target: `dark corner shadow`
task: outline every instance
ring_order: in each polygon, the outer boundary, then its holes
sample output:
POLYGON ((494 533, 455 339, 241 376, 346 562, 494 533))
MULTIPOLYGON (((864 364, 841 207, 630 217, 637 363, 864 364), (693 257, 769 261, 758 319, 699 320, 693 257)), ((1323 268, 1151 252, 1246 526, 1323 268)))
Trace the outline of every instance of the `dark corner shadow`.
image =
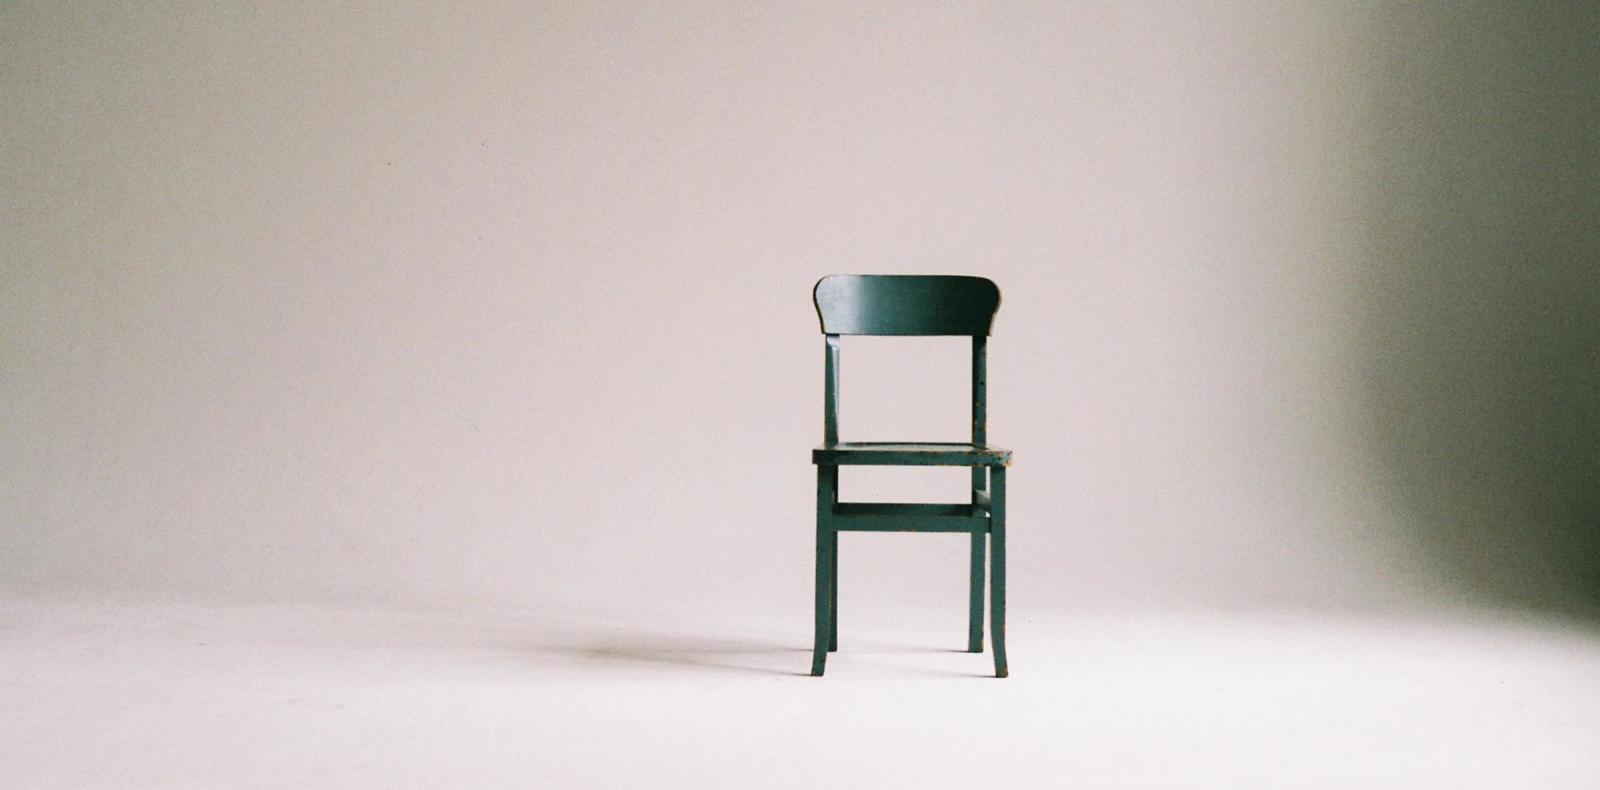
POLYGON ((1350 167, 1363 195, 1355 223, 1361 258, 1356 372, 1363 398, 1361 415, 1383 483, 1405 512, 1412 542, 1469 596, 1590 619, 1600 610, 1600 224, 1594 212, 1600 165, 1594 129, 1600 128, 1599 10, 1561 3, 1493 2, 1377 7, 1361 33, 1371 68, 1350 167))

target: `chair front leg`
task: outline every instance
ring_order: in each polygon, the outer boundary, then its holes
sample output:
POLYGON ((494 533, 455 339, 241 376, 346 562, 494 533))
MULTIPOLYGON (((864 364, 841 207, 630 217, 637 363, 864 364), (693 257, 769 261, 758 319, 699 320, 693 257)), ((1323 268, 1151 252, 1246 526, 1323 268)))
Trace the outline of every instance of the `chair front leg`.
POLYGON ((837 535, 833 527, 831 515, 837 479, 837 467, 818 465, 815 601, 815 624, 812 675, 820 677, 824 673, 827 653, 833 638, 834 571, 836 557, 837 535))
POLYGON ((1005 678, 1009 675, 1005 644, 1006 570, 1006 529, 1005 524, 1006 502, 1006 468, 997 466, 991 471, 991 574, 992 578, 991 599, 991 624, 996 678, 1005 678))

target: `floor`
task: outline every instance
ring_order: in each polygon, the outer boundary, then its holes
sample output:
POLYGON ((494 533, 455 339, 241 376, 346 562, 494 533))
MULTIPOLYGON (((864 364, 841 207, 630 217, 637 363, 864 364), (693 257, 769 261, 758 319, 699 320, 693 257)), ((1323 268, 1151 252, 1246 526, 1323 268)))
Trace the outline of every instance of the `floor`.
POLYGON ((409 612, 290 606, 142 605, 12 599, 0 604, 0 784, 8 788, 490 787, 619 788, 897 787, 1554 788, 1600 788, 1600 632, 1591 626, 1512 615, 1368 616, 1303 613, 1106 613, 1014 622, 1010 680, 989 678, 989 656, 959 653, 964 624, 943 613, 908 611, 844 631, 825 678, 811 678, 805 621, 779 631, 727 620, 693 626, 657 615, 555 616, 535 610, 409 612))

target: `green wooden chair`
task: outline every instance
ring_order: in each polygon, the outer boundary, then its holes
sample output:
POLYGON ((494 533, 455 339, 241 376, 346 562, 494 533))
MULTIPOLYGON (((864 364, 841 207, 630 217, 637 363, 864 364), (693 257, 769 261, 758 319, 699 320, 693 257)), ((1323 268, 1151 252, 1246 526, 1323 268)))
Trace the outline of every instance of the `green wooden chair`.
POLYGON ((971 535, 968 651, 983 652, 982 639, 986 537, 992 566, 990 598, 992 636, 996 677, 1008 676, 1005 646, 1005 484, 1012 452, 986 444, 986 343, 999 301, 998 287, 986 278, 953 276, 834 275, 818 281, 813 294, 825 339, 824 443, 812 452, 817 471, 817 548, 814 651, 811 675, 822 676, 828 652, 837 650, 837 574, 838 534, 849 531, 888 532, 965 532, 971 535), (911 336, 971 336, 971 443, 841 442, 838 437, 840 335, 911 336), (971 497, 967 504, 846 503, 838 501, 837 484, 840 465, 963 466, 971 468, 971 497))

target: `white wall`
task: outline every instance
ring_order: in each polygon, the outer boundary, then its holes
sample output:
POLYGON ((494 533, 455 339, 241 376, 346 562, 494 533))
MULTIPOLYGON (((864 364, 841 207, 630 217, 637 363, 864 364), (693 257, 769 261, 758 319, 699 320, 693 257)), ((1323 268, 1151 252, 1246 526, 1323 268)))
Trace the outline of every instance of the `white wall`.
MULTIPOLYGON (((991 351, 992 439, 1013 447, 1014 597, 1032 606, 1203 603, 1372 605, 1473 587, 1417 520, 1428 519, 1393 466, 1395 431, 1438 400, 1385 377, 1381 329, 1396 281, 1426 296, 1405 255, 1408 171, 1384 169, 1453 139, 1429 108, 1490 105, 1459 120, 1491 123, 1487 152, 1546 139, 1517 195, 1562 178, 1561 205, 1582 205, 1582 178, 1553 174, 1570 154, 1593 171, 1592 126, 1568 121, 1525 130, 1493 112, 1493 101, 1553 84, 1585 99, 1583 30, 1557 13, 1431 17, 1374 6, 1261 4, 691 5, 521 4, 455 10, 439 5, 40 4, 0 7, 0 200, 0 583, 5 589, 283 598, 486 599, 531 606, 602 600, 616 605, 803 608, 810 600, 812 447, 820 436, 821 348, 808 288, 831 271, 973 273, 995 278, 1005 294, 991 351), (1443 93, 1477 47, 1499 54, 1501 78, 1462 98, 1443 93), (1569 46, 1545 58, 1548 36, 1569 46)), ((957 345, 928 340, 896 362, 879 342, 846 342, 846 430, 860 438, 902 438, 922 426, 959 437, 964 368, 957 345), (943 399, 909 397, 948 382, 943 399)), ((846 589, 887 602, 927 595, 961 605, 960 541, 902 536, 845 543, 846 589)), ((960 494, 959 476, 878 481, 886 492, 960 494)), ((1494 179, 1462 187, 1488 208, 1508 206, 1494 179)), ((1572 94, 1531 105, 1562 119, 1572 94)), ((1549 252, 1570 263, 1583 244, 1549 252)))

